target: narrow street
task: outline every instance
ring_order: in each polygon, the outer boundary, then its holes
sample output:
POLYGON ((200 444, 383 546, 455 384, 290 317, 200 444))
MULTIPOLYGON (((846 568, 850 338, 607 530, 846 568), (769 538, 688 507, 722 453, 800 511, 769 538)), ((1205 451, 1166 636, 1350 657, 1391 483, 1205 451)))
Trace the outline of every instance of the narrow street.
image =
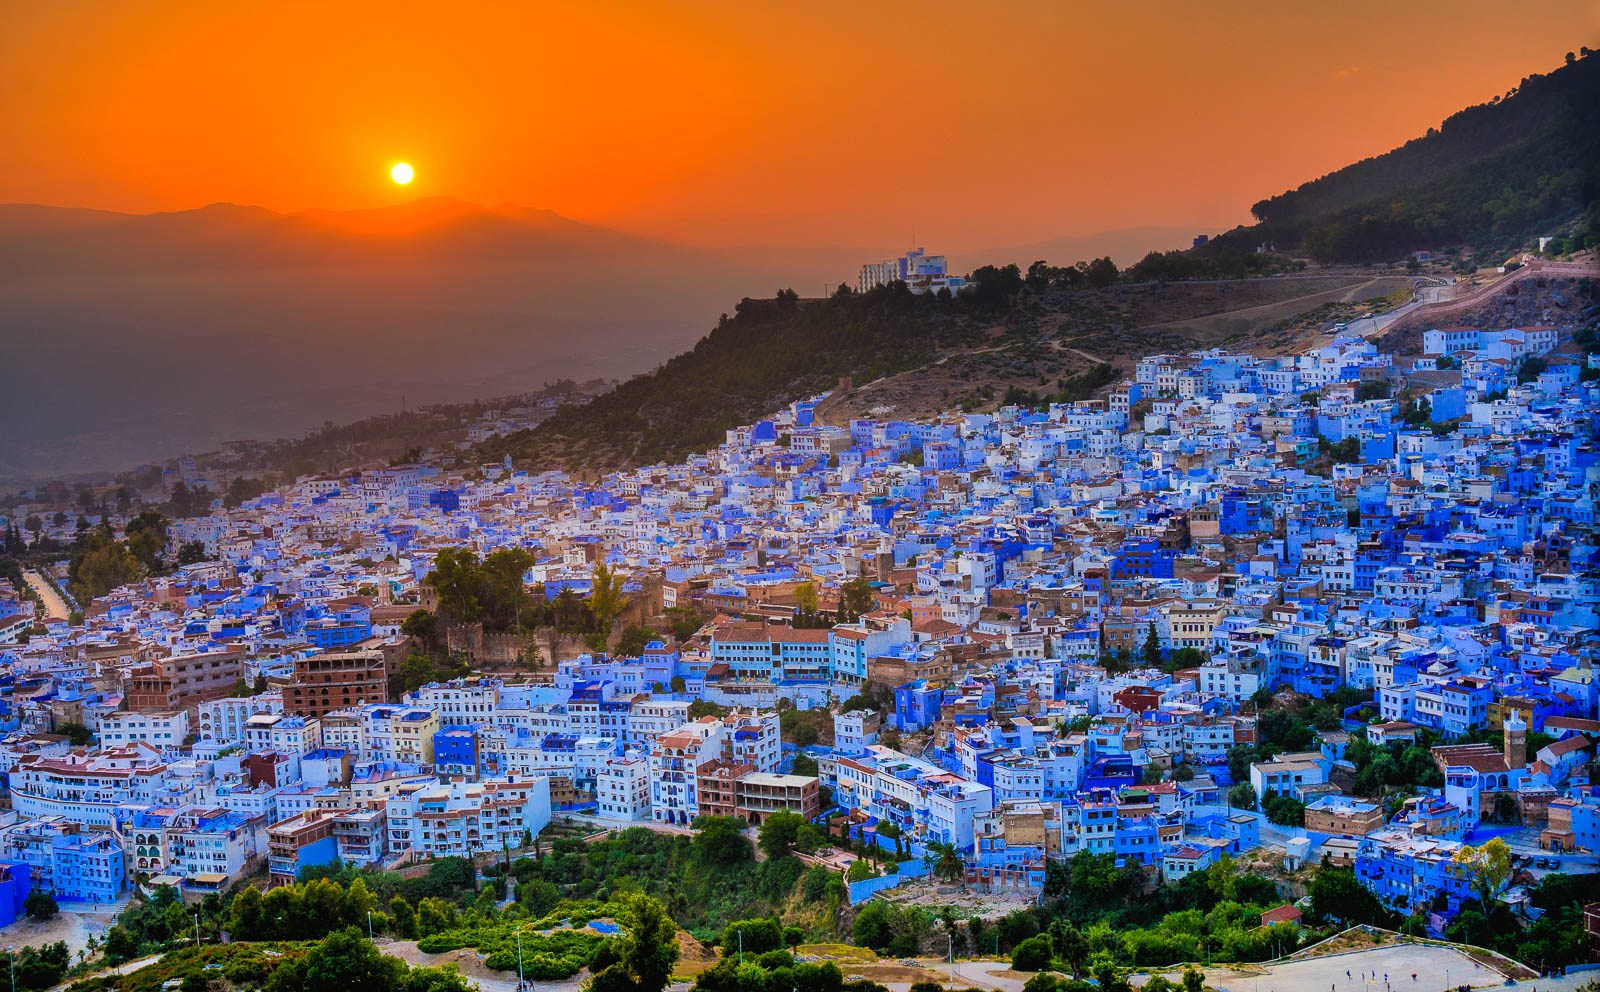
POLYGON ((35 570, 28 570, 23 577, 43 602, 44 617, 65 620, 70 617, 71 611, 65 601, 46 578, 35 570))

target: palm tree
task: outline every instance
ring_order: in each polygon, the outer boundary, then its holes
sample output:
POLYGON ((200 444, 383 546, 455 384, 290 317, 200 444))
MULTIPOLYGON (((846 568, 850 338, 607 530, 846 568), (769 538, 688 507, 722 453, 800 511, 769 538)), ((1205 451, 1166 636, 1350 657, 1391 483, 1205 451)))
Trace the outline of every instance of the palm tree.
POLYGON ((965 879, 965 864, 960 852, 953 844, 935 841, 928 844, 925 861, 931 868, 936 877, 949 881, 960 881, 965 879))

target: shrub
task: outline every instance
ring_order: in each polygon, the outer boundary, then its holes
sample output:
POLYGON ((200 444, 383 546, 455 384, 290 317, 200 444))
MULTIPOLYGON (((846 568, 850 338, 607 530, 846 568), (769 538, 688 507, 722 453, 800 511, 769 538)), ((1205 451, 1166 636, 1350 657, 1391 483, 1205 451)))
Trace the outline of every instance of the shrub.
POLYGON ((1036 972, 1048 969, 1053 957, 1053 951, 1049 937, 1042 934, 1024 940, 1015 947, 1012 956, 1012 966, 1014 970, 1036 972))
POLYGON ((745 956, 762 955, 770 951, 783 951, 785 946, 783 930, 777 921, 772 919, 731 921, 723 930, 720 942, 724 955, 736 954, 742 951, 745 956))

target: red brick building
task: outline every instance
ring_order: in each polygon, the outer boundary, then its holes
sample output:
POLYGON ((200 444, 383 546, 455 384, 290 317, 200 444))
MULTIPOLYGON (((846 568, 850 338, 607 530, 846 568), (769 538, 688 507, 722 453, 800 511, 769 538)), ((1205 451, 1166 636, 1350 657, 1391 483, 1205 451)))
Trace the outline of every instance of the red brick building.
POLYGON ((319 718, 329 711, 348 708, 367 703, 388 702, 388 671, 384 650, 362 646, 353 650, 321 654, 295 661, 293 682, 283 688, 284 710, 286 714, 319 718))

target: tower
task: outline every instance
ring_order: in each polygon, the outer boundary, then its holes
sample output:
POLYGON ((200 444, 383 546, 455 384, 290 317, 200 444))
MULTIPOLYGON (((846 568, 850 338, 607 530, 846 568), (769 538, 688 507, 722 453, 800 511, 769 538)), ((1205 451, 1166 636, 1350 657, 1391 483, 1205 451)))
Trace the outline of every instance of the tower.
POLYGON ((1520 711, 1513 709, 1508 714, 1503 725, 1505 758, 1509 768, 1515 770, 1524 768, 1526 764, 1527 724, 1521 717, 1520 711))

